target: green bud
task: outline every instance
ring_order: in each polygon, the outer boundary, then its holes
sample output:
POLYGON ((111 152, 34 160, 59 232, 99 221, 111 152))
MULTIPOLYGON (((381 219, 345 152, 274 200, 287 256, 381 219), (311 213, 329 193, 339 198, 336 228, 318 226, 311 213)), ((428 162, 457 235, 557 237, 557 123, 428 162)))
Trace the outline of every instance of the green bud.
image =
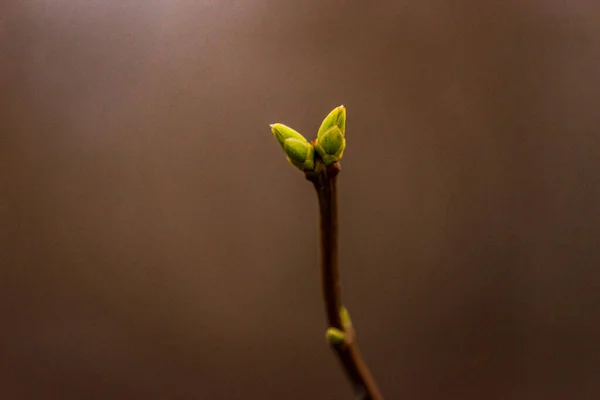
POLYGON ((285 140, 291 138, 306 142, 308 142, 306 138, 298 132, 291 128, 284 125, 280 123, 276 123, 270 125, 272 132, 279 143, 283 149, 285 140))
POLYGON ((302 170, 314 170, 314 147, 308 142, 293 138, 289 138, 284 141, 284 152, 286 153, 288 161, 293 165, 302 170))
POLYGON ((340 161, 346 146, 346 142, 342 130, 337 126, 333 126, 324 133, 320 134, 315 142, 315 148, 323 160, 323 162, 327 165, 340 161))
POLYGON ((312 171, 315 167, 315 150, 312 144, 308 143, 305 137, 288 126, 278 123, 271 125, 271 131, 281 146, 289 163, 295 167, 305 171, 312 171))
POLYGON ((330 112, 327 116, 323 121, 318 131, 318 137, 319 137, 330 129, 331 127, 336 126, 340 129, 343 135, 345 135, 346 121, 346 110, 344 106, 340 105, 330 112))
POLYGON ((339 312, 340 318, 342 325, 345 329, 348 329, 352 327, 352 324, 348 310, 344 307, 342 307, 339 312))
POLYGON ((342 331, 336 328, 331 327, 326 330, 325 336, 327 341, 332 344, 341 344, 345 342, 346 340, 346 334, 342 331))
POLYGON ((312 144, 308 142, 306 138, 293 129, 285 125, 278 123, 270 125, 272 132, 279 143, 282 147, 286 155, 287 160, 294 166, 304 171, 313 170, 314 168, 314 148, 312 144))

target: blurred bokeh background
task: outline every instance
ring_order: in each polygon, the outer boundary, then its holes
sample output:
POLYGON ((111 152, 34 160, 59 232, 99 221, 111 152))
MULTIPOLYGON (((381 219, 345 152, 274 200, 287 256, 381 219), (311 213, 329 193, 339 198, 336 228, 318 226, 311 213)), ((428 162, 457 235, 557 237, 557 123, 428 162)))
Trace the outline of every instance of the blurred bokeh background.
POLYGON ((348 107, 348 146, 340 179, 340 236, 343 289, 364 354, 387 399, 597 399, 600 395, 600 112, 600 5, 594 1, 406 1, 354 2, 335 0, 285 1, 203 1, 179 0, 123 1, 2 1, 0 16, 0 399, 350 399, 352 392, 323 338, 325 327, 317 262, 317 202, 311 184, 287 164, 267 124, 281 121, 312 137, 330 109, 342 103, 348 107))

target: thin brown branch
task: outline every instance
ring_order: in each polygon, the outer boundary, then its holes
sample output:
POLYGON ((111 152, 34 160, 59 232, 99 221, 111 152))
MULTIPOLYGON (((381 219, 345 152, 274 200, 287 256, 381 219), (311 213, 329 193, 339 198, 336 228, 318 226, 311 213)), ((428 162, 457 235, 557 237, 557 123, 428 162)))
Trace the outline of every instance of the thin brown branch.
POLYGON ((343 326, 340 314, 343 305, 339 275, 338 262, 337 180, 337 176, 340 170, 339 164, 335 163, 328 167, 320 163, 315 171, 305 173, 307 178, 313 183, 318 196, 320 213, 320 234, 322 289, 327 318, 328 326, 345 332, 346 340, 342 343, 330 343, 331 347, 337 356, 348 378, 352 384, 357 399, 368 400, 383 400, 376 383, 362 357, 352 327, 343 326))

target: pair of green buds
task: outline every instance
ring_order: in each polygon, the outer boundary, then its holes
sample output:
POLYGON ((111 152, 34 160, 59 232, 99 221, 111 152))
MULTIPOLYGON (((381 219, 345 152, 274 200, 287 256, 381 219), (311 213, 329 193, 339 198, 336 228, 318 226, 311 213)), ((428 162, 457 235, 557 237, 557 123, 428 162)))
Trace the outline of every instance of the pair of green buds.
POLYGON ((346 108, 342 105, 332 110, 323 121, 317 133, 317 138, 314 142, 310 142, 302 135, 293 129, 280 123, 270 125, 273 134, 285 152, 287 160, 294 166, 304 171, 311 171, 315 169, 315 150, 325 165, 328 166, 336 162, 340 161, 346 146, 345 136, 346 116, 346 108))
POLYGON ((330 344, 337 345, 347 343, 349 339, 348 332, 352 332, 352 322, 348 311, 344 306, 339 310, 340 319, 343 330, 333 327, 329 327, 326 331, 325 335, 326 339, 330 344))

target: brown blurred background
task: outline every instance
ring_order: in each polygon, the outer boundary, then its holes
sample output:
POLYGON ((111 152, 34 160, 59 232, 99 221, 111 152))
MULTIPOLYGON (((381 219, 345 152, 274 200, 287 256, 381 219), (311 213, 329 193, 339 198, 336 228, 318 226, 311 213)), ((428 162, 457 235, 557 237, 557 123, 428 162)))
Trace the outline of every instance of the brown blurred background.
POLYGON ((358 331, 363 352, 387 399, 600 399, 600 132, 600 5, 594 1, 387 1, 383 2, 307 1, 67 1, 4 1, 0 7, 0 246, 0 399, 351 399, 351 390, 323 338, 325 327, 318 270, 316 197, 310 184, 287 164, 267 125, 280 120, 312 137, 326 112, 343 102, 348 108, 348 146, 340 179, 341 264, 345 298, 358 331))

